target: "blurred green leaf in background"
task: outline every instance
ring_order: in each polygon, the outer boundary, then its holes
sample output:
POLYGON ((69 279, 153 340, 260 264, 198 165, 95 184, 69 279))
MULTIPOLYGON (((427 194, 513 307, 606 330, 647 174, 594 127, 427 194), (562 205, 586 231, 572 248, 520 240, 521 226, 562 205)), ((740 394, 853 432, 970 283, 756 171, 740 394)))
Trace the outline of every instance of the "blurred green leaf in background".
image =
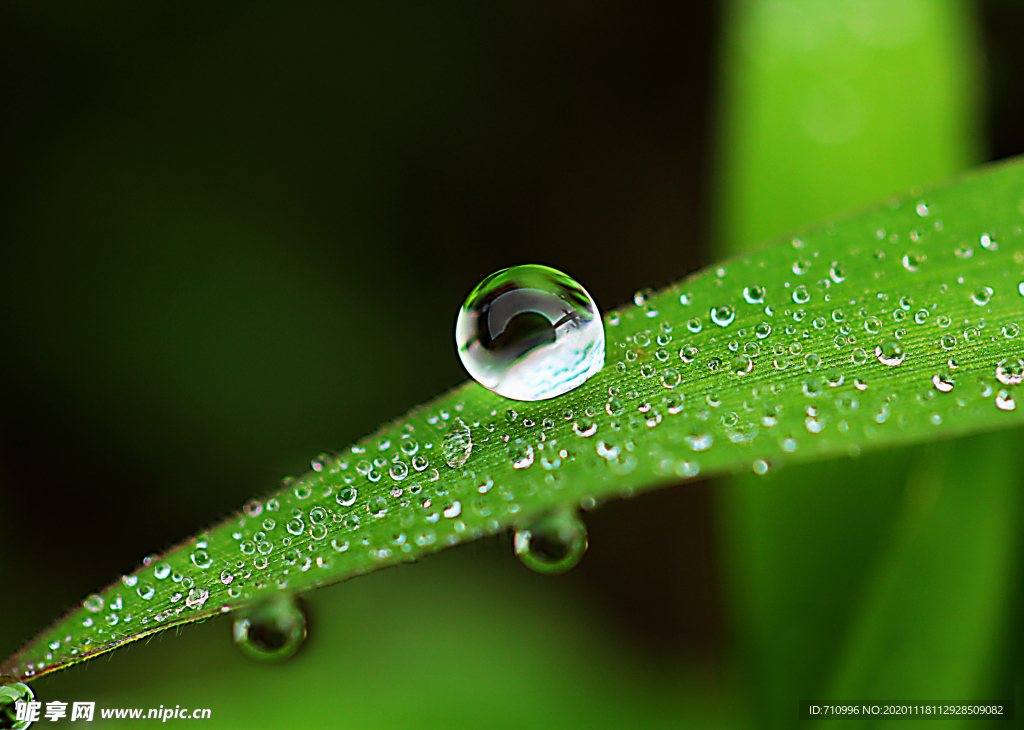
MULTIPOLYGON (((869 456, 852 462, 803 466, 763 478, 737 477, 718 492, 722 543, 737 633, 735 652, 747 669, 755 713, 766 726, 790 726, 797 701, 890 701, 894 698, 1012 697, 1008 666, 1014 582, 1018 572, 1020 485, 1018 431, 869 456)), ((717 223, 723 252, 734 251, 906 189, 950 176, 982 160, 982 45, 975 7, 967 2, 761 2, 733 4, 722 49, 723 90, 717 223)))
MULTIPOLYGON (((541 261, 572 272, 607 309, 639 287, 665 283, 719 256, 919 184, 938 181, 984 159, 986 127, 1005 146, 1022 143, 1002 122, 985 121, 985 105, 1010 111, 1017 85, 1006 81, 1011 6, 905 0, 845 2, 739 1, 717 5, 548 3, 344 8, 327 3, 291 8, 228 3, 175 6, 12 4, 0 11, 0 45, 8 88, 0 224, 8 376, 0 457, 0 576, 9 598, 0 603, 0 654, 6 655, 83 595, 183 536, 214 521, 321 451, 347 443, 462 379, 451 338, 455 312, 465 293, 485 274, 514 262, 541 261), (986 103, 983 77, 1003 90, 986 103)), ((795 724, 797 699, 964 699, 1006 694, 1019 622, 1019 434, 1007 433, 745 479, 691 484, 590 513, 591 553, 573 573, 555 580, 523 571, 502 539, 489 540, 312 594, 308 646, 281 665, 254 664, 232 647, 228 619, 205 623, 35 683, 40 700, 92 700, 110 707, 210 706, 209 727, 773 727, 795 724)))

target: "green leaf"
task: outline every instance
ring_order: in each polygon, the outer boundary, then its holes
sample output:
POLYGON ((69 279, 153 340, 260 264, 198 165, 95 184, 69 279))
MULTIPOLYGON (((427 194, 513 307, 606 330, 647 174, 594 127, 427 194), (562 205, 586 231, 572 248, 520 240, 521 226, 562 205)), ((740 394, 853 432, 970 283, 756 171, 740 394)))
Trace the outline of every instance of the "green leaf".
POLYGON ((593 504, 688 477, 731 470, 772 471, 787 462, 808 461, 1016 425, 1024 421, 1024 407, 1016 408, 1017 359, 1022 355, 1020 328, 1024 167, 1017 161, 770 244, 723 263, 606 316, 608 355, 604 370, 574 392, 544 403, 512 403, 471 382, 405 415, 337 456, 316 459, 313 470, 231 518, 184 543, 90 598, 0 667, 0 673, 34 678, 174 625, 208 618, 284 591, 302 591, 419 557, 505 528, 526 526, 557 507, 593 504), (466 461, 445 462, 445 436, 463 435, 468 427, 473 446, 466 461))

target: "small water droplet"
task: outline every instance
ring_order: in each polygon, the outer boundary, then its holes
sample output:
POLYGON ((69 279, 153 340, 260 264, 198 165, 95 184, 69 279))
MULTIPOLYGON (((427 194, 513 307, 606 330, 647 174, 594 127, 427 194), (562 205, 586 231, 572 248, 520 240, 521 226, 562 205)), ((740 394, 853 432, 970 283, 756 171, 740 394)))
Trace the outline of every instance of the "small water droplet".
POLYGON ((722 305, 724 306, 715 307, 710 310, 710 317, 714 323, 722 327, 726 327, 734 321, 735 317, 735 309, 730 305, 722 305))
POLYGON ((940 346, 945 350, 951 350, 955 348, 957 343, 957 339, 953 334, 946 333, 940 337, 940 346))
POLYGON ((382 517, 388 512, 388 504, 386 499, 381 496, 376 496, 367 502, 367 511, 374 517, 382 517))
POLYGON ((1012 393, 1006 389, 1001 389, 996 395, 995 400, 995 404, 998 409, 1004 411, 1010 411, 1015 410, 1016 404, 1012 393))
POLYGON ((232 634, 234 642, 244 655, 252 659, 263 661, 280 661, 293 656, 302 646, 307 636, 307 626, 306 615, 295 598, 287 595, 273 597, 262 603, 239 614, 233 623, 232 634))
POLYGON ((533 446, 522 439, 516 439, 510 446, 508 452, 513 468, 518 469, 523 469, 527 468, 533 464, 535 455, 533 446))
POLYGON ((598 425, 595 421, 587 420, 582 421, 577 421, 573 423, 573 429, 574 433, 587 439, 597 433, 598 425))
POLYGON ((765 289, 758 285, 750 285, 743 288, 743 296, 746 302, 752 304, 759 304, 764 301, 765 293, 765 289))
POLYGON ((663 371, 660 376, 661 383, 666 388, 675 388, 681 381, 681 374, 675 369, 670 368, 663 371))
POLYGON ((830 278, 836 283, 842 283, 846 278, 845 268, 838 262, 833 262, 833 263, 830 269, 830 278))
POLYGON ((954 382, 951 375, 945 373, 934 374, 932 378, 932 382, 936 390, 945 393, 951 392, 954 387, 954 382))
POLYGON ((905 269, 911 272, 916 272, 926 260, 926 256, 924 253, 917 251, 911 251, 904 254, 902 262, 905 269))
POLYGON ((340 489, 335 496, 336 501, 342 506, 348 507, 355 503, 358 495, 358 491, 355 487, 347 486, 340 489))
POLYGON ((528 567, 537 572, 548 574, 558 574, 566 572, 578 564, 588 548, 587 530, 576 510, 565 509, 553 512, 533 522, 526 528, 516 530, 513 540, 514 554, 528 567))
POLYGON ((805 426, 808 431, 813 434, 817 434, 822 432, 826 425, 825 419, 817 416, 812 416, 808 415, 805 419, 805 426))
POLYGON ((689 447, 695 452, 701 452, 706 451, 712 447, 714 442, 714 438, 712 434, 708 433, 703 434, 691 435, 684 438, 689 447))
POLYGON ((985 306, 990 302, 993 292, 992 288, 987 286, 983 286, 978 288, 972 293, 971 298, 974 303, 979 306, 985 306))
POLYGON ((456 328, 456 342, 462 363, 473 378, 490 390, 505 397, 526 401, 549 399, 578 387, 601 369, 605 358, 605 339, 602 321, 596 303, 580 284, 565 274, 549 267, 537 265, 523 265, 502 270, 486 278, 468 296, 459 313, 456 328))
POLYGON ((891 367, 901 365, 904 361, 906 357, 906 352, 898 342, 894 341, 888 341, 875 347, 875 356, 881 364, 891 367))
POLYGON ((744 354, 734 356, 730 363, 730 370, 733 374, 742 376, 750 373, 753 368, 753 362, 751 358, 744 354))
POLYGON ((800 304, 805 304, 809 302, 811 297, 806 286, 800 285, 794 289, 792 296, 793 302, 800 304))
POLYGON ((456 468, 463 466, 470 457, 473 446, 471 430, 460 417, 456 417, 452 422, 451 426, 442 443, 442 450, 445 460, 449 467, 456 468))
POLYGON ((1005 358, 997 363, 995 371, 995 375, 998 381, 1005 385, 1017 385, 1024 382, 1024 360, 1017 358, 1005 358))
POLYGON ((409 472, 407 464, 402 461, 396 461, 391 464, 389 471, 389 475, 393 480, 398 481, 405 479, 409 472))
POLYGON ((985 250, 992 251, 998 250, 998 242, 992 234, 988 233, 985 233, 980 236, 979 241, 981 245, 985 250))

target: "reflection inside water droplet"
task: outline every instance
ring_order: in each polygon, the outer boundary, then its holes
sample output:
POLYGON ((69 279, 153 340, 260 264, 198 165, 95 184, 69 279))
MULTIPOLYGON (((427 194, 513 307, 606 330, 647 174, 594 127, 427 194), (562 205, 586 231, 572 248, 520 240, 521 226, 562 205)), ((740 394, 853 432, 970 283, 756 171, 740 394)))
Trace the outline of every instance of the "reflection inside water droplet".
POLYGON ((279 661, 293 656, 302 646, 307 636, 307 622, 305 613, 294 596, 275 596, 251 609, 239 614, 234 622, 232 632, 234 642, 246 657, 261 661, 279 661))
POLYGON ((535 521, 527 529, 520 529, 515 532, 513 540, 514 551, 524 565, 537 572, 548 574, 557 574, 566 572, 578 564, 588 547, 587 530, 578 513, 571 509, 564 509, 549 514, 535 521))
POLYGON ((519 400, 530 401, 549 399, 578 387, 601 369, 605 358, 605 338, 603 324, 595 302, 581 285, 567 275, 549 267, 537 265, 524 265, 501 270, 483 280, 468 296, 459 313, 456 328, 456 342, 463 364, 474 379, 499 395, 519 400))

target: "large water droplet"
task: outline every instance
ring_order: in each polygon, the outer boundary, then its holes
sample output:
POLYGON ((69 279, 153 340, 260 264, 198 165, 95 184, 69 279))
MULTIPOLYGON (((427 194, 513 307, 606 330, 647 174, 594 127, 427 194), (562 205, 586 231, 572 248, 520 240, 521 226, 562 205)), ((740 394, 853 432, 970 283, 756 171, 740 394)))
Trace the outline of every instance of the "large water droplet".
POLYGON ((557 574, 566 572, 579 563, 588 546, 587 529, 575 510, 567 509, 553 512, 533 522, 528 528, 516 530, 514 537, 514 552, 525 565, 535 571, 548 574, 557 574))
POLYGON ((232 632, 234 642, 243 653, 250 658, 262 661, 278 661, 291 657, 302 647, 307 635, 307 626, 306 615, 294 597, 283 595, 274 597, 239 615, 234 622, 232 632))
POLYGON ((456 344, 464 366, 473 378, 499 395, 518 400, 531 401, 549 399, 578 387, 602 368, 605 357, 605 339, 603 325, 595 302, 581 285, 564 273, 542 265, 523 265, 502 270, 484 279, 468 296, 459 313, 456 328, 456 344))
POLYGON ((28 719, 25 713, 28 708, 27 703, 35 701, 35 696, 31 688, 14 677, 0 676, 0 728, 15 730, 22 730, 29 727, 33 721, 28 719), (19 702, 21 704, 21 720, 18 719, 19 702))

